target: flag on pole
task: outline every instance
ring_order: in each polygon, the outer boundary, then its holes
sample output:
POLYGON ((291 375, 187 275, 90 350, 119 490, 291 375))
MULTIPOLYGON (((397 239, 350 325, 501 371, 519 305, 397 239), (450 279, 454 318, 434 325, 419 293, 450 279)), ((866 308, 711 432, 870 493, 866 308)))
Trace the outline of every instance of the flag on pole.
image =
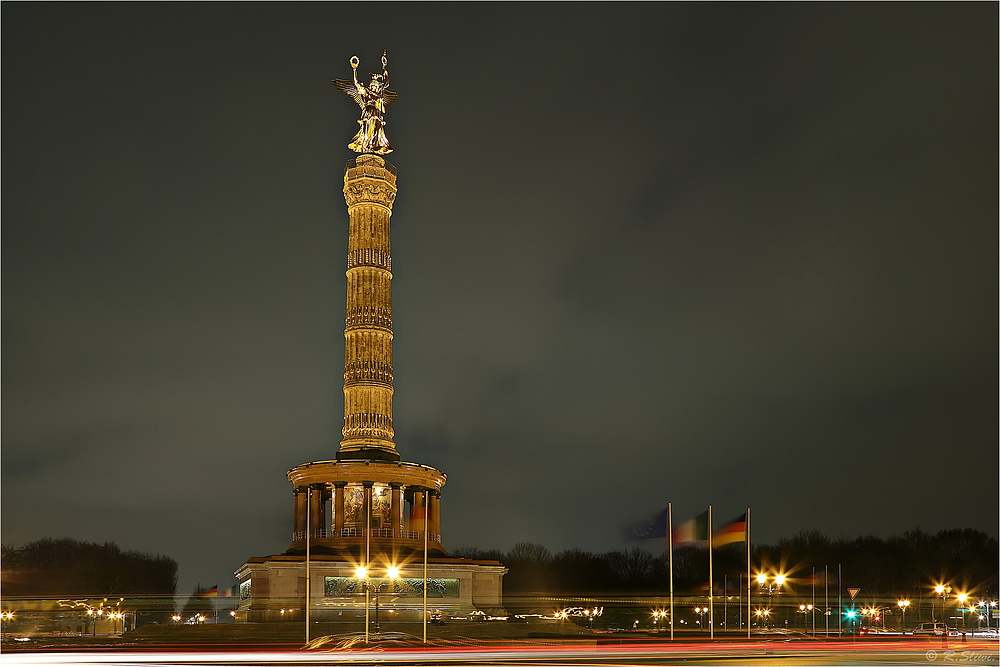
POLYGON ((708 510, 683 523, 679 524, 673 529, 672 535, 673 545, 678 546, 690 544, 697 544, 707 546, 709 529, 708 524, 708 510))
POLYGON ((726 523, 713 533, 713 546, 719 546, 727 544, 742 542, 746 540, 746 513, 744 513, 726 523))
POLYGON ((218 595, 218 586, 216 585, 210 588, 201 590, 199 594, 202 597, 212 597, 218 595))
POLYGON ((625 538, 634 540, 641 539, 666 538, 667 534, 667 509, 664 509, 655 515, 649 518, 628 527, 625 531, 625 538))
POLYGON ((219 589, 218 593, 218 597, 222 597, 227 598, 235 596, 235 586, 227 587, 219 589))

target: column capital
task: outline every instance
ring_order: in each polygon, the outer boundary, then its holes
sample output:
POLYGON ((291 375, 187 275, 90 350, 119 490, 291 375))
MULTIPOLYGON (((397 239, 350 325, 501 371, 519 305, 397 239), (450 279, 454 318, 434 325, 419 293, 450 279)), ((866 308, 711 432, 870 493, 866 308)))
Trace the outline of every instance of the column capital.
POLYGON ((342 489, 346 487, 347 483, 348 482, 342 481, 336 481, 332 483, 336 489, 342 489))
POLYGON ((374 481, 362 481, 362 486, 367 489, 369 489, 373 487, 374 483, 374 481))
POLYGON ((402 487, 402 483, 398 482, 390 482, 389 484, 390 488, 395 489, 399 489, 402 487))

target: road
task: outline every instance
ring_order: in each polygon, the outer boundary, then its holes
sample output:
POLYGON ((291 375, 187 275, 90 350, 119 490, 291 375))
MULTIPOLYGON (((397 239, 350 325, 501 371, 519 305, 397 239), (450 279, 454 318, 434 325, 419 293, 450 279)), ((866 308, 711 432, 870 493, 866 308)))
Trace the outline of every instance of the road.
POLYGON ((804 642, 688 643, 603 646, 547 645, 504 647, 477 647, 421 650, 403 649, 341 652, 309 651, 266 652, 236 651, 192 652, 188 651, 46 652, 39 651, 7 652, 0 654, 0 667, 63 665, 69 667, 97 665, 126 665, 138 667, 185 667, 295 665, 304 667, 321 664, 422 666, 437 665, 498 665, 507 666, 620 665, 624 666, 657 665, 870 665, 998 664, 998 645, 996 641, 948 642, 911 639, 907 640, 804 642))

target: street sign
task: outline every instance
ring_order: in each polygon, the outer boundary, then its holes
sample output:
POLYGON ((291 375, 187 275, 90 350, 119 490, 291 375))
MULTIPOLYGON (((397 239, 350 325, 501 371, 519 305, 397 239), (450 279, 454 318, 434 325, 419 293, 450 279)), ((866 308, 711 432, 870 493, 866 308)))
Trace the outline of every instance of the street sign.
POLYGON ((859 593, 861 589, 859 588, 848 588, 847 590, 850 596, 850 599, 854 600, 859 593))

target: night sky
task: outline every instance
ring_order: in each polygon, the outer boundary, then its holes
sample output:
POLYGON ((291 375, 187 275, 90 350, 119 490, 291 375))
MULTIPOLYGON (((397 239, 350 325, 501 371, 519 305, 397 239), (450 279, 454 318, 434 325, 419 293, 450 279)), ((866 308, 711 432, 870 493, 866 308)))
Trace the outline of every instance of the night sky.
POLYGON ((396 444, 403 459, 443 469, 442 525, 445 547, 509 548, 518 540, 598 552, 623 547, 620 528, 673 502, 677 519, 712 508, 721 520, 753 507, 755 542, 816 528, 834 537, 967 527, 998 533, 998 5, 979 4, 245 4, 3 4, 2 542, 9 545, 60 535, 166 554, 180 561, 180 594, 199 583, 227 585, 246 558, 283 552, 290 542, 292 493, 284 472, 299 463, 333 458, 341 440, 347 214, 341 179, 359 111, 329 80, 350 77, 350 55, 369 73, 387 48, 391 88, 400 94, 385 118, 400 182, 392 219, 396 444))

